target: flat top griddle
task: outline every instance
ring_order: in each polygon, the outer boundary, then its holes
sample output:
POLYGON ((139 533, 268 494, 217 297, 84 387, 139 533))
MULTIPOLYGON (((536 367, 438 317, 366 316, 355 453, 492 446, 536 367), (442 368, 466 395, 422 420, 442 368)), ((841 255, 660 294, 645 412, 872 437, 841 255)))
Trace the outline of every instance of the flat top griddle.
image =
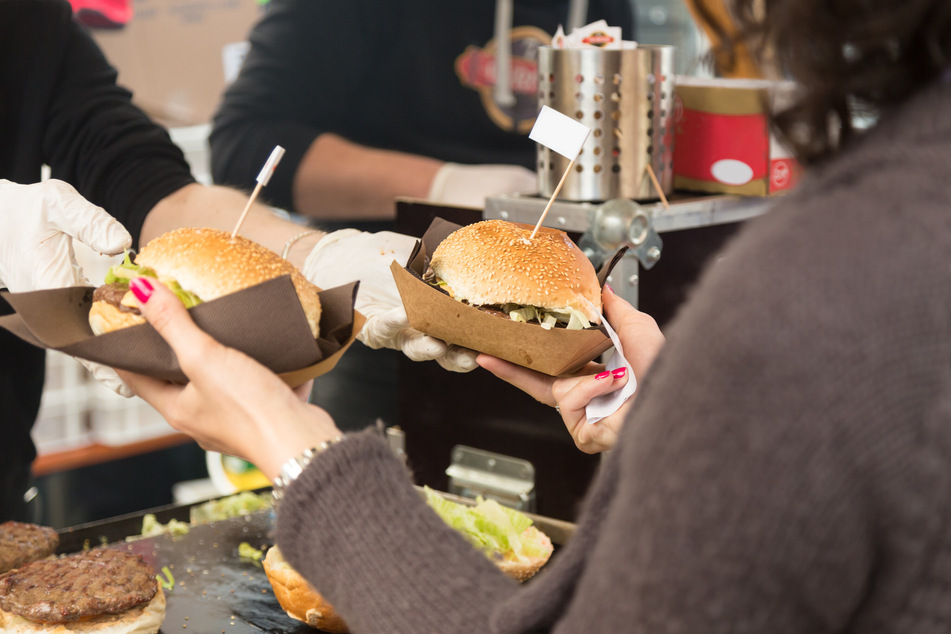
MULTIPOLYGON (((158 571, 167 566, 174 579, 174 588, 166 591, 166 616, 160 632, 166 634, 192 631, 199 634, 259 632, 280 634, 315 633, 313 629, 289 617, 280 607, 260 563, 239 556, 239 543, 246 542, 262 551, 274 542, 269 536, 274 515, 268 510, 249 515, 192 526, 188 534, 180 536, 164 535, 109 543, 106 547, 138 553, 158 571)), ((95 535, 93 529, 82 541, 94 546, 109 538, 105 534, 95 535)), ((133 533, 141 528, 141 523, 133 533)))
MULTIPOLYGON (((174 578, 174 589, 165 591, 167 606, 161 633, 239 634, 247 632, 264 632, 276 634, 312 634, 318 631, 290 617, 282 610, 260 563, 239 557, 238 547, 243 541, 262 551, 274 543, 271 533, 274 523, 274 511, 268 510, 204 524, 192 524, 188 534, 180 536, 163 535, 126 541, 126 536, 141 534, 142 520, 145 514, 152 512, 161 523, 174 519, 188 522, 191 504, 159 508, 61 530, 58 553, 69 553, 101 545, 142 555, 159 573, 167 565, 174 578)), ((574 529, 574 524, 529 514, 540 529, 548 534, 556 548, 567 541, 574 529)), ((465 503, 471 501, 445 494, 448 498, 465 503)))

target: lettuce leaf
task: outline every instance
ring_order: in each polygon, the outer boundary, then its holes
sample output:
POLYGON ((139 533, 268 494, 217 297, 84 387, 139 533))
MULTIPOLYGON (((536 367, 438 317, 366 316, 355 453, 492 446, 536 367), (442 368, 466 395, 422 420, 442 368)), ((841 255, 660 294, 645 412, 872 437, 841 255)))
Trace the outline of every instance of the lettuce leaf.
POLYGON ((186 307, 190 308, 203 302, 197 294, 183 289, 176 280, 169 278, 160 278, 154 270, 148 267, 136 264, 131 260, 131 251, 126 251, 122 263, 111 267, 107 272, 104 280, 105 284, 118 284, 127 288, 131 279, 144 276, 159 280, 175 294, 186 307))
POLYGON ((429 487, 423 487, 428 504, 446 524, 459 532, 472 544, 490 557, 498 557, 511 560, 526 560, 543 556, 549 551, 547 547, 525 535, 525 530, 534 524, 528 516, 514 509, 502 505, 494 500, 477 497, 475 505, 471 506, 450 501, 429 487))

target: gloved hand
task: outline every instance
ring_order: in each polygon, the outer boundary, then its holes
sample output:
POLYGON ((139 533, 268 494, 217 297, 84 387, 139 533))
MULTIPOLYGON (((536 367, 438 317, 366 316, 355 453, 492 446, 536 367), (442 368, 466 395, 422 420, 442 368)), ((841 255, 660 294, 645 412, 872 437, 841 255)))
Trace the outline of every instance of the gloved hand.
MULTIPOLYGON (((77 262, 72 241, 78 240, 98 252, 111 255, 120 254, 132 244, 132 237, 121 224, 101 208, 88 202, 69 184, 57 179, 25 186, 0 179, 0 287, 7 287, 12 293, 88 284, 77 262)), ((92 373, 96 380, 123 396, 130 397, 132 393, 111 368, 79 359, 92 373)))
POLYGON ((416 238, 392 232, 365 233, 355 229, 345 229, 325 235, 313 249, 305 261, 302 272, 312 283, 322 288, 331 288, 358 280, 360 284, 354 307, 368 319, 357 338, 367 346, 375 349, 386 348, 400 350, 410 359, 416 361, 435 360, 445 369, 457 372, 467 372, 477 367, 475 362, 476 352, 451 345, 411 328, 389 266, 395 260, 404 265, 416 243, 416 238))
POLYGON ((491 164, 481 165, 466 165, 446 162, 437 172, 431 184, 428 199, 432 202, 471 207, 483 208, 486 197, 504 194, 523 193, 536 193, 538 190, 536 173, 518 165, 491 164))

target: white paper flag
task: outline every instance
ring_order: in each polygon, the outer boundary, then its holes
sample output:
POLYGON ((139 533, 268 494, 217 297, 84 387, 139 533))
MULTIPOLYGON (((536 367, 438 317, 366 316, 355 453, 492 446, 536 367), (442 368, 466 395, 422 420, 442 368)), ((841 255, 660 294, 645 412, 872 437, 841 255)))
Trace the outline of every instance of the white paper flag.
POLYGON ((574 160, 578 155, 590 132, 590 128, 572 118, 557 111, 547 106, 542 106, 531 132, 529 138, 545 146, 570 160, 574 160))

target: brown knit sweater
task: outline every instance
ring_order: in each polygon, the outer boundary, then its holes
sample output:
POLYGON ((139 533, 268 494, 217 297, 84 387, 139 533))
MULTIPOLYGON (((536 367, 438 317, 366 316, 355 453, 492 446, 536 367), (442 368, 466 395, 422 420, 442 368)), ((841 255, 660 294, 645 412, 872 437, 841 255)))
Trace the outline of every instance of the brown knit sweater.
POLYGON ((513 632, 760 633, 893 632, 905 634, 951 632, 951 86, 942 83, 922 91, 827 166, 814 171, 797 192, 778 201, 771 213, 750 222, 712 265, 667 333, 668 342, 642 386, 636 405, 588 497, 575 537, 536 578, 519 588, 430 513, 410 485, 402 465, 374 435, 357 435, 321 454, 291 488, 279 513, 277 540, 289 560, 333 602, 356 632, 513 632))

